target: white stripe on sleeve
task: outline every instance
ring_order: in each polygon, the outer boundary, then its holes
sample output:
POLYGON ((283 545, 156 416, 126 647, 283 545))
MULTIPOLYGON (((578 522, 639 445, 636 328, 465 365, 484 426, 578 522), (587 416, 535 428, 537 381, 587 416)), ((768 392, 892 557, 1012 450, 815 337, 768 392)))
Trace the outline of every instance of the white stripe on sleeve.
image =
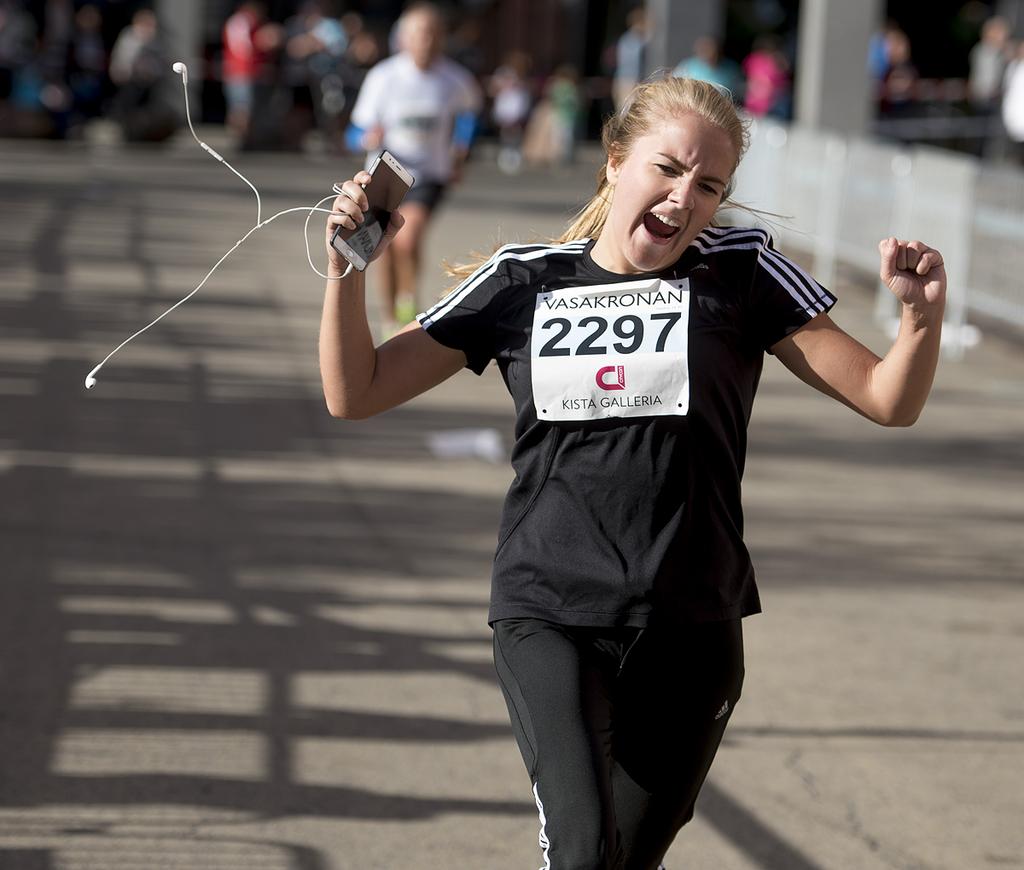
POLYGON ((536 246, 522 245, 507 245, 501 248, 475 272, 451 292, 418 318, 421 325, 426 328, 446 315, 458 305, 489 277, 495 273, 502 262, 512 260, 523 262, 536 259, 554 253, 573 253, 582 252, 589 240, 583 239, 556 245, 545 244, 536 246))

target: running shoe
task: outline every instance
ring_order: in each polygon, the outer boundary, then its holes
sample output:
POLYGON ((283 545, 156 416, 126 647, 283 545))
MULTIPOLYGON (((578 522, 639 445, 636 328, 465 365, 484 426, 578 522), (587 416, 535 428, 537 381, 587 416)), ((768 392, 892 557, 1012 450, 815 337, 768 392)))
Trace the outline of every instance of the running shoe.
POLYGON ((415 300, 410 297, 406 298, 400 298, 396 301, 394 315, 395 319, 401 327, 411 322, 416 317, 416 311, 415 300))

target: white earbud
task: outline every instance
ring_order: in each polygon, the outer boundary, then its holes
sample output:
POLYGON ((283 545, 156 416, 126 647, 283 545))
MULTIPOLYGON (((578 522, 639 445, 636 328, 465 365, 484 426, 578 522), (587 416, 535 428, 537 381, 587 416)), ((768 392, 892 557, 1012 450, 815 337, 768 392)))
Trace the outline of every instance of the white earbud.
MULTIPOLYGON (((189 299, 200 290, 213 273, 250 235, 276 218, 292 212, 308 212, 304 231, 307 259, 312 270, 322 277, 330 280, 347 276, 353 268, 350 263, 342 276, 329 276, 319 271, 313 263, 309 246, 308 225, 313 212, 333 213, 320 207, 334 196, 325 197, 312 207, 297 207, 286 209, 263 221, 262 216, 261 198, 258 191, 254 185, 211 147, 197 137, 192 122, 189 107, 187 81, 187 68, 185 63, 179 61, 172 64, 172 71, 182 77, 185 115, 191 134, 200 147, 217 160, 248 185, 256 196, 257 206, 256 224, 237 241, 234 246, 225 253, 192 291, 144 327, 127 338, 106 356, 85 378, 86 389, 92 389, 97 383, 97 374, 109 359, 128 343, 146 331, 189 299)), ((334 189, 335 193, 341 193, 341 189, 335 184, 334 189)))

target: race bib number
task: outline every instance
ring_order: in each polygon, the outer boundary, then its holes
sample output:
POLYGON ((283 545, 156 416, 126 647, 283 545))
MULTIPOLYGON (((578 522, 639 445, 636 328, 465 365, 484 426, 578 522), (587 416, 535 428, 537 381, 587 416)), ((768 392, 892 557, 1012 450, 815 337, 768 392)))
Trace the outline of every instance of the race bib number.
POLYGON ((690 401, 687 355, 689 280, 651 280, 554 290, 537 295, 533 324, 531 352, 533 396, 539 419, 565 421, 662 415, 686 415, 690 401))
POLYGON ((440 126, 443 107, 430 100, 403 103, 387 134, 386 146, 400 153, 417 153, 437 138, 437 132, 440 126))

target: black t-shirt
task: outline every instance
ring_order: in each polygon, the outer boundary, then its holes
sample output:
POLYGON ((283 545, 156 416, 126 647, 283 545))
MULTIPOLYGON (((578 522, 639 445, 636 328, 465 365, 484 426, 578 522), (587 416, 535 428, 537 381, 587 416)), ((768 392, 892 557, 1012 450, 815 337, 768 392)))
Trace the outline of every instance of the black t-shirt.
POLYGON ((528 616, 583 626, 644 626, 651 617, 677 622, 729 619, 761 610, 748 551, 744 545, 740 495, 748 423, 766 349, 836 303, 834 298, 802 269, 775 250, 766 231, 747 228, 708 228, 698 235, 673 267, 657 274, 619 275, 600 268, 589 255, 594 241, 505 246, 418 320, 439 343, 465 351, 469 368, 479 374, 495 359, 516 406, 514 479, 507 494, 493 569, 490 620, 528 616))

